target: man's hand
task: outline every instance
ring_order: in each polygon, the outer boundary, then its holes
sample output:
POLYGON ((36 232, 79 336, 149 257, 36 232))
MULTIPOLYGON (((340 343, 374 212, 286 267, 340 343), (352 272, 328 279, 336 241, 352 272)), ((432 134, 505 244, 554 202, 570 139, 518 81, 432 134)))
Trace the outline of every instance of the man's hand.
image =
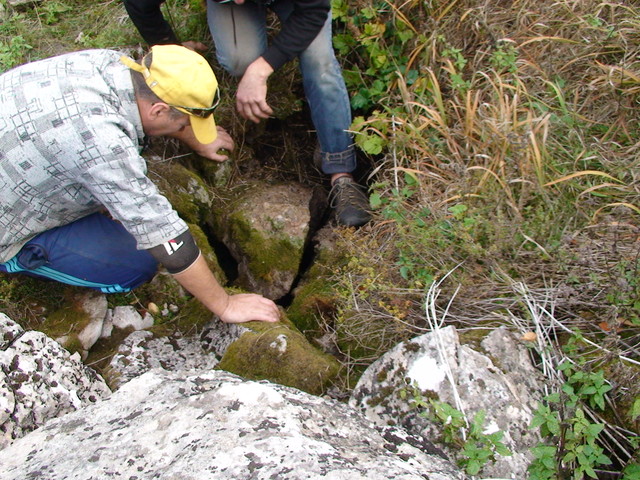
POLYGON ((261 119, 265 119, 272 115, 273 111, 266 101, 267 89, 267 79, 273 73, 273 69, 261 56, 248 66, 239 84, 236 97, 236 103, 237 109, 242 117, 258 124, 261 119))
POLYGON ((229 296, 227 305, 220 317, 223 322, 228 323, 242 323, 253 320, 271 322, 277 322, 280 317, 280 313, 276 304, 272 301, 258 294, 238 294, 229 296))
POLYGON ((221 150, 225 150, 229 152, 233 151, 235 147, 234 141, 223 127, 216 126, 218 135, 215 141, 208 144, 203 144, 198 141, 195 136, 193 130, 189 124, 176 132, 167 136, 178 139, 198 154, 208 159, 220 162, 228 160, 228 155, 217 153, 221 150))
POLYGON ((255 320, 258 321, 275 322, 280 319, 280 311, 274 302, 258 294, 243 294, 229 295, 219 283, 208 266, 204 257, 201 253, 194 263, 181 272, 174 274, 174 278, 188 291, 204 304, 210 311, 219 316, 224 323, 241 323, 255 320))
POLYGON ((204 52, 207 50, 207 46, 201 42, 193 41, 184 41, 186 42, 182 42, 182 47, 183 46, 197 52, 204 52))
POLYGON ((235 146, 233 139, 223 127, 217 126, 218 137, 211 144, 205 144, 197 143, 191 145, 194 151, 201 156, 214 161, 221 162, 228 160, 228 155, 219 153, 220 150, 224 150, 231 152, 234 150, 235 146))

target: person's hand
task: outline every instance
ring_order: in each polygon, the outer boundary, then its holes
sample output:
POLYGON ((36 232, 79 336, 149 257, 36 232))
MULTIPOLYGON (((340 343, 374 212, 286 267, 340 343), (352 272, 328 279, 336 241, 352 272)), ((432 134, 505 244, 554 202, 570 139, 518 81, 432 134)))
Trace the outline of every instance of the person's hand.
POLYGON ((204 43, 195 41, 184 41, 186 42, 182 42, 182 47, 183 46, 197 52, 204 52, 207 50, 207 46, 204 43))
POLYGON ((236 101, 237 110, 242 117, 258 124, 261 119, 265 119, 272 115, 273 111, 266 101, 267 89, 267 80, 273 69, 261 56, 248 66, 238 86, 236 101))
POLYGON ((217 126, 218 137, 214 141, 208 144, 202 144, 194 145, 193 148, 198 154, 206 158, 214 161, 221 162, 228 160, 228 155, 219 152, 223 150, 230 152, 234 151, 235 145, 233 139, 224 128, 217 126))
POLYGON ((220 317, 223 322, 228 323, 242 323, 255 320, 269 322, 277 322, 280 318, 280 313, 276 304, 271 300, 257 294, 236 294, 228 296, 228 302, 224 311, 220 317))

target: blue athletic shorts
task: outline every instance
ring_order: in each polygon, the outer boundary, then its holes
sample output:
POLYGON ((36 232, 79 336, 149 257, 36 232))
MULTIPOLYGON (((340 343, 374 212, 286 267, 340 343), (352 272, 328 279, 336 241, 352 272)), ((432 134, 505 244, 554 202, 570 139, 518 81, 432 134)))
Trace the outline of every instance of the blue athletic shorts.
POLYGON ((137 250, 135 240, 124 228, 121 224, 99 213, 95 213, 66 225, 43 232, 32 239, 9 261, 0 265, 0 271, 10 273, 19 273, 51 279, 67 284, 92 288, 107 293, 126 292, 135 288, 151 279, 156 274, 158 263, 147 250, 137 250))

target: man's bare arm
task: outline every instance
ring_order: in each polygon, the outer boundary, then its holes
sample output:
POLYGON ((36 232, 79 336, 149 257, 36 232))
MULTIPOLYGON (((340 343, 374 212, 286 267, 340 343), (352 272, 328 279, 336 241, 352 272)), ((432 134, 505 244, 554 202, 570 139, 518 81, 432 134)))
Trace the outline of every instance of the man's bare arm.
POLYGON ((178 282, 212 312, 219 316, 224 323, 241 323, 254 320, 270 322, 278 322, 280 315, 277 305, 272 301, 258 294, 243 294, 229 295, 218 282, 206 263, 204 258, 201 254, 196 261, 185 270, 173 275, 178 282))

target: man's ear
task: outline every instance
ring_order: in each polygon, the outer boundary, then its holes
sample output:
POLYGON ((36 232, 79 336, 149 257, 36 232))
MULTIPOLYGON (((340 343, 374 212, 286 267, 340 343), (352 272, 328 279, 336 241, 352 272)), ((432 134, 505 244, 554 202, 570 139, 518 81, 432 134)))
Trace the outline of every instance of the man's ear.
POLYGON ((148 112, 149 117, 152 119, 156 119, 165 115, 170 112, 171 107, 165 103, 161 102, 157 102, 150 105, 148 112))

